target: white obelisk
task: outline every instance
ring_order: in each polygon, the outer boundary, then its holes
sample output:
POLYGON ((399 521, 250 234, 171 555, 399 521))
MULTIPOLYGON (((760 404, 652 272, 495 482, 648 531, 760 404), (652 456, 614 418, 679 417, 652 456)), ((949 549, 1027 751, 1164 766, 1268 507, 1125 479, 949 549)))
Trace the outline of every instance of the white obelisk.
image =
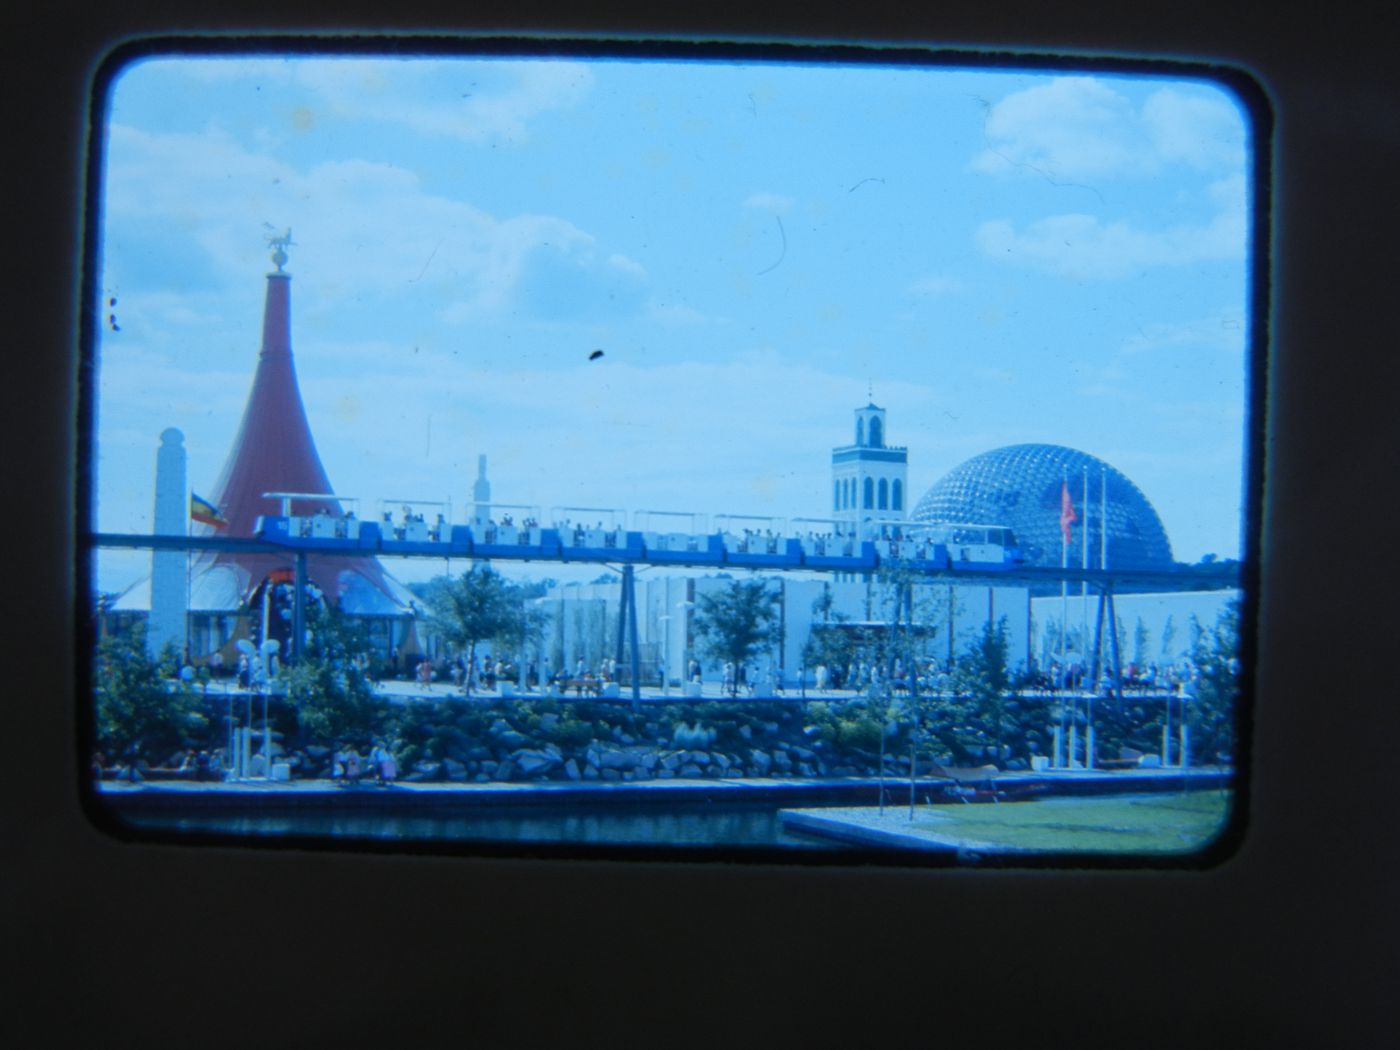
MULTIPOLYGON (((179 550, 154 550, 152 554, 150 609, 147 633, 148 652, 153 658, 158 656, 167 644, 173 644, 183 660, 186 641, 187 619, 187 552, 179 550)), ((169 427, 161 435, 161 443, 157 451, 153 533, 157 535, 186 537, 188 524, 189 496, 186 486, 186 453, 182 431, 169 427)))

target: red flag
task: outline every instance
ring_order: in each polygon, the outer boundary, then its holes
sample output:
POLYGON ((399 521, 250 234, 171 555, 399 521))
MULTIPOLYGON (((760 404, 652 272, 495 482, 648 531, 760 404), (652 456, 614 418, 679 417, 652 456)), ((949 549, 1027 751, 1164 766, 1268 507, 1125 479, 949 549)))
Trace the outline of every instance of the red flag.
POLYGON ((1078 520, 1066 481, 1062 483, 1062 489, 1060 525, 1065 544, 1070 543, 1071 533, 1071 528, 1078 520))

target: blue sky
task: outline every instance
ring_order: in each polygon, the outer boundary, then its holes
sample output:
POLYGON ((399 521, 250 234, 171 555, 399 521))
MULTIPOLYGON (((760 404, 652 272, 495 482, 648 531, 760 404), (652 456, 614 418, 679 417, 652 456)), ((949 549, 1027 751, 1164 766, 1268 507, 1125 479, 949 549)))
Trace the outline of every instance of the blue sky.
MULTIPOLYGON (((1178 558, 1239 554, 1245 396, 1249 141, 1245 117, 1226 91, 1199 81, 951 70, 634 62, 183 58, 146 60, 116 80, 109 109, 100 277, 120 330, 103 323, 98 347, 97 518, 101 530, 150 530, 155 445, 167 425, 185 431, 191 487, 208 493, 231 446, 256 363, 270 226, 292 228, 293 342, 304 400, 331 482, 345 496, 450 499, 460 515, 484 452, 497 501, 784 515, 827 514, 830 448, 851 441, 852 410, 872 395, 889 413, 889 441, 909 447, 909 488, 916 495, 973 454, 1026 440, 1066 444, 1100 456, 1131 477, 1159 509, 1178 558)), ((140 571, 141 557, 103 556, 98 586, 118 590, 140 571)))

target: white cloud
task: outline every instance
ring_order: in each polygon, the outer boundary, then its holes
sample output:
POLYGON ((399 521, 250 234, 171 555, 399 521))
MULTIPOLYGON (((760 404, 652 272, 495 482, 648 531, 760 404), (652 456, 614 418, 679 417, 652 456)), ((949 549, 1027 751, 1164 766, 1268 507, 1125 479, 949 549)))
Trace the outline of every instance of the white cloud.
POLYGON ((645 276, 646 272, 644 267, 635 261, 619 253, 615 253, 607 257, 607 264, 619 271, 640 276, 645 276))
POLYGON ((1127 97, 1093 77, 1062 77, 1008 96, 989 108, 984 130, 988 146, 971 162, 974 171, 1003 176, 1026 175, 1070 180, 1155 174, 1167 165, 1180 163, 1202 171, 1226 172, 1240 169, 1245 159, 1244 123, 1240 112, 1220 94, 1169 87, 1154 92, 1137 111, 1127 97))
POLYGON ((675 327, 693 325, 703 323, 708 319, 705 314, 686 304, 655 300, 648 305, 647 318, 669 326, 675 327))
MULTIPOLYGON (((259 58, 210 56, 193 60, 185 58, 151 60, 151 66, 168 66, 178 69, 180 75, 198 81, 214 83, 238 80, 252 80, 289 83, 295 79, 298 62, 295 58, 259 58)), ((131 68, 138 70, 143 63, 131 68)))
POLYGON ((1188 94, 1172 89, 1162 89, 1152 94, 1144 103, 1142 117, 1156 152, 1165 161, 1180 162, 1202 171, 1228 171, 1239 167, 1245 154, 1244 123, 1241 112, 1221 95, 1188 94))
POLYGON ((752 209, 768 211, 776 213, 785 213, 791 209, 795 203, 792 198, 780 194, 767 192, 757 192, 752 194, 744 200, 743 206, 752 209))
POLYGON ((1219 314, 1190 321, 1146 324, 1126 338, 1121 347, 1121 354, 1134 356, 1177 347, 1199 346, 1232 353, 1243 352, 1247 333, 1245 319, 1237 312, 1223 311, 1219 314))
POLYGON ((1078 179, 1152 170, 1145 140, 1128 99, 1090 77, 1064 77, 1008 96, 989 108, 984 131, 989 146, 973 160, 973 170, 1000 175, 1012 174, 1020 170, 1053 178, 1078 179))
POLYGON ((1063 214, 1034 221, 1020 231, 1007 219, 984 222, 975 233, 977 248, 990 258, 1072 279, 1119 279, 1158 266, 1182 266, 1211 261, 1244 259, 1246 246, 1246 221, 1242 211, 1228 207, 1207 224, 1182 224, 1158 231, 1143 230, 1123 221, 1107 222, 1088 214, 1063 214))
POLYGON ((373 301, 389 294, 411 296, 420 312, 460 323, 532 304, 520 300, 533 269, 556 269, 601 291, 604 301, 641 308, 632 290, 645 282, 645 268, 627 256, 602 249, 587 232, 558 216, 527 214, 498 218, 466 202, 427 192, 414 172, 391 164, 356 159, 328 161, 303 172, 245 149, 216 128, 201 134, 155 134, 115 125, 111 135, 106 203, 108 235, 114 246, 129 246, 146 237, 159 243, 161 257, 188 255, 192 244, 200 249, 186 273, 207 267, 210 281, 241 279, 267 265, 267 250, 260 237, 264 223, 292 226, 294 241, 288 270, 317 273, 316 292, 325 303, 373 301))
POLYGON ((593 88, 593 73, 583 64, 568 62, 486 62, 411 60, 343 59, 308 62, 297 67, 298 80, 315 91, 323 104, 340 116, 399 124, 423 134, 476 142, 495 140, 522 142, 528 137, 529 121, 548 111, 573 108, 593 88))

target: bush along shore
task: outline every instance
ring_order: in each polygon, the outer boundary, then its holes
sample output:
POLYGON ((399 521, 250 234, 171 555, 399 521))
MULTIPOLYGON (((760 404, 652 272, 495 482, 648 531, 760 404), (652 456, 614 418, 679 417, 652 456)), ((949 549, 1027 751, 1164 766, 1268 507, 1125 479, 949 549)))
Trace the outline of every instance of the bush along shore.
MULTIPOLYGON (((896 717, 876 718, 881 711, 862 698, 839 701, 706 701, 650 702, 635 712, 627 702, 539 698, 415 701, 408 705, 370 702, 333 726, 307 716, 280 696, 269 705, 273 762, 287 763, 292 779, 334 778, 337 753, 353 748, 363 762, 376 743, 394 754, 401 782, 635 781, 656 779, 878 776, 882 758, 887 775, 908 774, 912 725, 896 717)), ((209 732, 197 743, 209 750, 213 770, 223 764, 224 750, 213 739, 227 723, 227 710, 211 699, 205 720, 209 732)), ((1026 768, 1025 760, 988 747, 969 752, 967 757, 996 762, 1006 769, 1026 768)), ((922 735, 918 762, 951 762, 957 756, 938 750, 934 738, 922 735)), ((253 712, 254 753, 262 748, 261 709, 253 712)), ((168 758, 166 768, 177 766, 183 751, 168 758)))
MULTIPOLYGON (((616 781, 679 778, 803 777, 875 775, 878 771, 880 727, 858 702, 842 705, 850 709, 838 715, 836 705, 771 702, 704 702, 649 704, 638 713, 626 705, 541 699, 481 704, 450 700, 411 708, 401 718, 395 740, 386 742, 395 751, 405 780, 500 782, 531 780, 616 781)), ((888 770, 895 769, 893 739, 887 741, 888 770)))
MULTIPOLYGON (((169 650, 154 662, 147 657, 142 630, 107 637, 98 645, 93 769, 105 776, 120 770, 218 780, 229 767, 236 726, 250 731, 254 768, 301 779, 370 772, 367 757, 392 754, 399 779, 409 781, 506 782, 523 780, 600 781, 679 778, 860 777, 907 773, 912 762, 961 767, 991 764, 1008 771, 1027 769, 1033 756, 1052 754, 1053 723, 1063 725, 1067 714, 1051 695, 1029 690, 1006 670, 1006 623, 989 626, 958 662, 947 689, 894 695, 895 660, 865 696, 781 701, 755 699, 651 701, 635 706, 627 700, 529 696, 393 700, 375 691, 356 655, 364 649, 345 622, 323 613, 312 616, 314 645, 278 677, 278 696, 206 695, 169 650), (271 756, 259 755, 267 724, 271 756)), ((1237 666, 1233 615, 1192 643, 1197 674, 1186 718, 1196 755, 1231 754, 1237 666)), ((1169 705, 1129 695, 1095 706, 1097 754, 1150 753, 1165 736, 1169 705)))

